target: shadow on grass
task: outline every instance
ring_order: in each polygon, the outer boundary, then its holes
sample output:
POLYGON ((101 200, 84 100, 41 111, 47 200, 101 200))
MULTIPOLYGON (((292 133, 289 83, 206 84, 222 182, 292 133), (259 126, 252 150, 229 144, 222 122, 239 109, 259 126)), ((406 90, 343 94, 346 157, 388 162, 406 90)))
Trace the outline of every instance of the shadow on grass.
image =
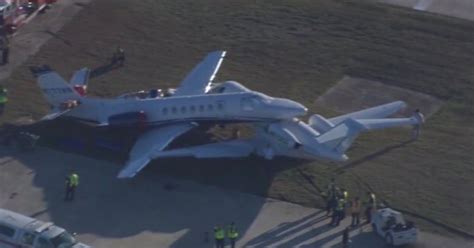
POLYGON ((356 160, 349 163, 340 167, 336 170, 336 174, 341 174, 345 172, 347 170, 355 167, 363 163, 374 159, 378 157, 386 154, 396 149, 404 147, 409 144, 415 141, 416 140, 410 139, 397 144, 391 145, 390 145, 376 151, 356 160))

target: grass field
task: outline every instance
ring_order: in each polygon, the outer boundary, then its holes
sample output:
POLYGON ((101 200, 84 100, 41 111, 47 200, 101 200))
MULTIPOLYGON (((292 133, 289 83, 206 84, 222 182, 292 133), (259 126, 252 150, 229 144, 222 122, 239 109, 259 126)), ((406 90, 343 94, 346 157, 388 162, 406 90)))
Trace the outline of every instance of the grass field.
POLYGON ((416 142, 399 145, 409 135, 407 130, 392 130, 362 135, 348 155, 353 159, 342 167, 326 162, 304 162, 281 160, 270 162, 259 160, 215 161, 175 160, 156 161, 145 173, 168 173, 211 184, 220 185, 308 205, 323 206, 318 189, 324 187, 331 176, 336 176, 339 183, 349 189, 352 195, 361 194, 371 187, 380 197, 395 206, 474 234, 474 154, 472 150, 474 146, 474 23, 360 0, 303 0, 285 1, 243 0, 159 1, 95 0, 89 5, 35 56, 15 71, 10 79, 4 82, 10 90, 10 102, 2 121, 11 121, 23 116, 41 117, 48 109, 27 67, 48 64, 66 77, 82 66, 97 68, 105 64, 117 45, 125 47, 127 56, 126 66, 95 77, 90 84, 90 94, 97 96, 113 96, 124 92, 155 87, 176 87, 185 74, 210 50, 224 49, 229 52, 217 80, 236 80, 250 88, 271 95, 291 98, 304 104, 313 112, 331 115, 335 111, 314 105, 314 100, 346 75, 371 79, 431 95, 444 101, 443 107, 427 121, 421 139, 416 142))

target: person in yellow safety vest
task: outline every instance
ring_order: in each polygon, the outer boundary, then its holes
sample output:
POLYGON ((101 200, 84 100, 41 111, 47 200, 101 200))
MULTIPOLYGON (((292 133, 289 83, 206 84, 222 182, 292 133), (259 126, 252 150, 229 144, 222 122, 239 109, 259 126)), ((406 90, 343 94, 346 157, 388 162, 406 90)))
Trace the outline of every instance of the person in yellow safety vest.
POLYGON ((233 222, 228 226, 227 235, 230 241, 231 248, 235 248, 236 239, 238 238, 239 234, 235 226, 235 223, 233 222))
POLYGON ((347 190, 343 188, 341 190, 342 194, 341 192, 341 196, 340 198, 344 199, 345 204, 344 207, 342 214, 341 220, 345 218, 346 216, 346 211, 348 200, 349 195, 347 190))
POLYGON ((225 244, 224 245, 225 233, 224 229, 219 226, 216 226, 214 229, 214 233, 216 248, 224 248, 225 244))
POLYGON ((74 200, 75 192, 76 189, 79 184, 79 176, 73 171, 70 175, 66 177, 66 188, 65 201, 72 200, 70 201, 74 200))
POLYGON ((359 197, 355 197, 352 201, 351 206, 351 215, 352 219, 351 224, 352 227, 358 226, 360 223, 360 218, 361 204, 360 199, 359 197))
POLYGON ((336 209, 335 207, 335 211, 333 215, 332 220, 330 224, 331 225, 335 226, 339 226, 340 222, 342 219, 344 208, 346 203, 344 199, 343 198, 339 198, 341 199, 338 199, 336 209))
POLYGON ((5 106, 8 101, 7 93, 7 89, 2 86, 0 86, 0 115, 2 115, 4 111, 5 106))
POLYGON ((376 198, 375 194, 369 191, 368 193, 367 191, 367 199, 365 203, 366 207, 365 212, 366 221, 367 223, 371 223, 372 211, 375 210, 376 210, 376 198))

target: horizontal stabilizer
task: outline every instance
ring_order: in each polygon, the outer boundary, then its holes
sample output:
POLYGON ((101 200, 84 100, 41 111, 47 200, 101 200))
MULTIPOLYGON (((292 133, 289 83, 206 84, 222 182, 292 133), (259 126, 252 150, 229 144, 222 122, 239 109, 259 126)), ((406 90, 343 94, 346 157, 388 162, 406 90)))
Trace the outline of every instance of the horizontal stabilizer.
POLYGON ((89 80, 90 74, 90 69, 88 68, 82 68, 74 73, 72 77, 71 76, 70 84, 74 86, 79 86, 77 85, 83 86, 87 85, 89 80))
POLYGON ((360 133, 365 131, 383 129, 395 127, 415 125, 421 124, 420 120, 415 116, 408 118, 392 118, 370 119, 347 119, 327 132, 317 138, 318 143, 331 150, 341 155, 349 148, 355 139, 360 133))
POLYGON ((334 125, 337 125, 342 122, 350 118, 355 119, 369 119, 382 118, 387 117, 397 112, 406 107, 406 103, 402 101, 396 101, 394 102, 370 108, 355 112, 328 119, 330 120, 328 121, 334 125))

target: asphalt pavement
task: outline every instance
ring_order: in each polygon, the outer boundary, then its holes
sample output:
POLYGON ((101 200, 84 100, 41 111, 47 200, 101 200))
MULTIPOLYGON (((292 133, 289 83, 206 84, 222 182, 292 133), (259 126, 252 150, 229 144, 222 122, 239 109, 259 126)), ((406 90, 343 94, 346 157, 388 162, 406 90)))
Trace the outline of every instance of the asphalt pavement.
MULTIPOLYGON (((237 226, 241 235, 237 247, 341 247, 342 230, 348 225, 349 218, 345 219, 339 227, 329 227, 329 220, 323 211, 290 203, 229 190, 153 173, 143 173, 131 180, 119 180, 115 177, 121 165, 39 147, 34 152, 21 152, 8 148, 0 147, 0 207, 8 209, 46 221, 51 221, 73 232, 77 232, 79 240, 95 247, 213 247, 212 230, 215 225, 226 225, 233 221, 237 226), (76 170, 81 177, 75 201, 71 202, 63 201, 65 176, 72 170, 76 170)), ((465 240, 444 237, 436 234, 421 232, 419 242, 414 247, 455 247, 464 248, 473 247, 473 243, 465 240)), ((367 225, 351 230, 352 247, 384 247, 383 240, 372 233, 370 225, 367 225)))

